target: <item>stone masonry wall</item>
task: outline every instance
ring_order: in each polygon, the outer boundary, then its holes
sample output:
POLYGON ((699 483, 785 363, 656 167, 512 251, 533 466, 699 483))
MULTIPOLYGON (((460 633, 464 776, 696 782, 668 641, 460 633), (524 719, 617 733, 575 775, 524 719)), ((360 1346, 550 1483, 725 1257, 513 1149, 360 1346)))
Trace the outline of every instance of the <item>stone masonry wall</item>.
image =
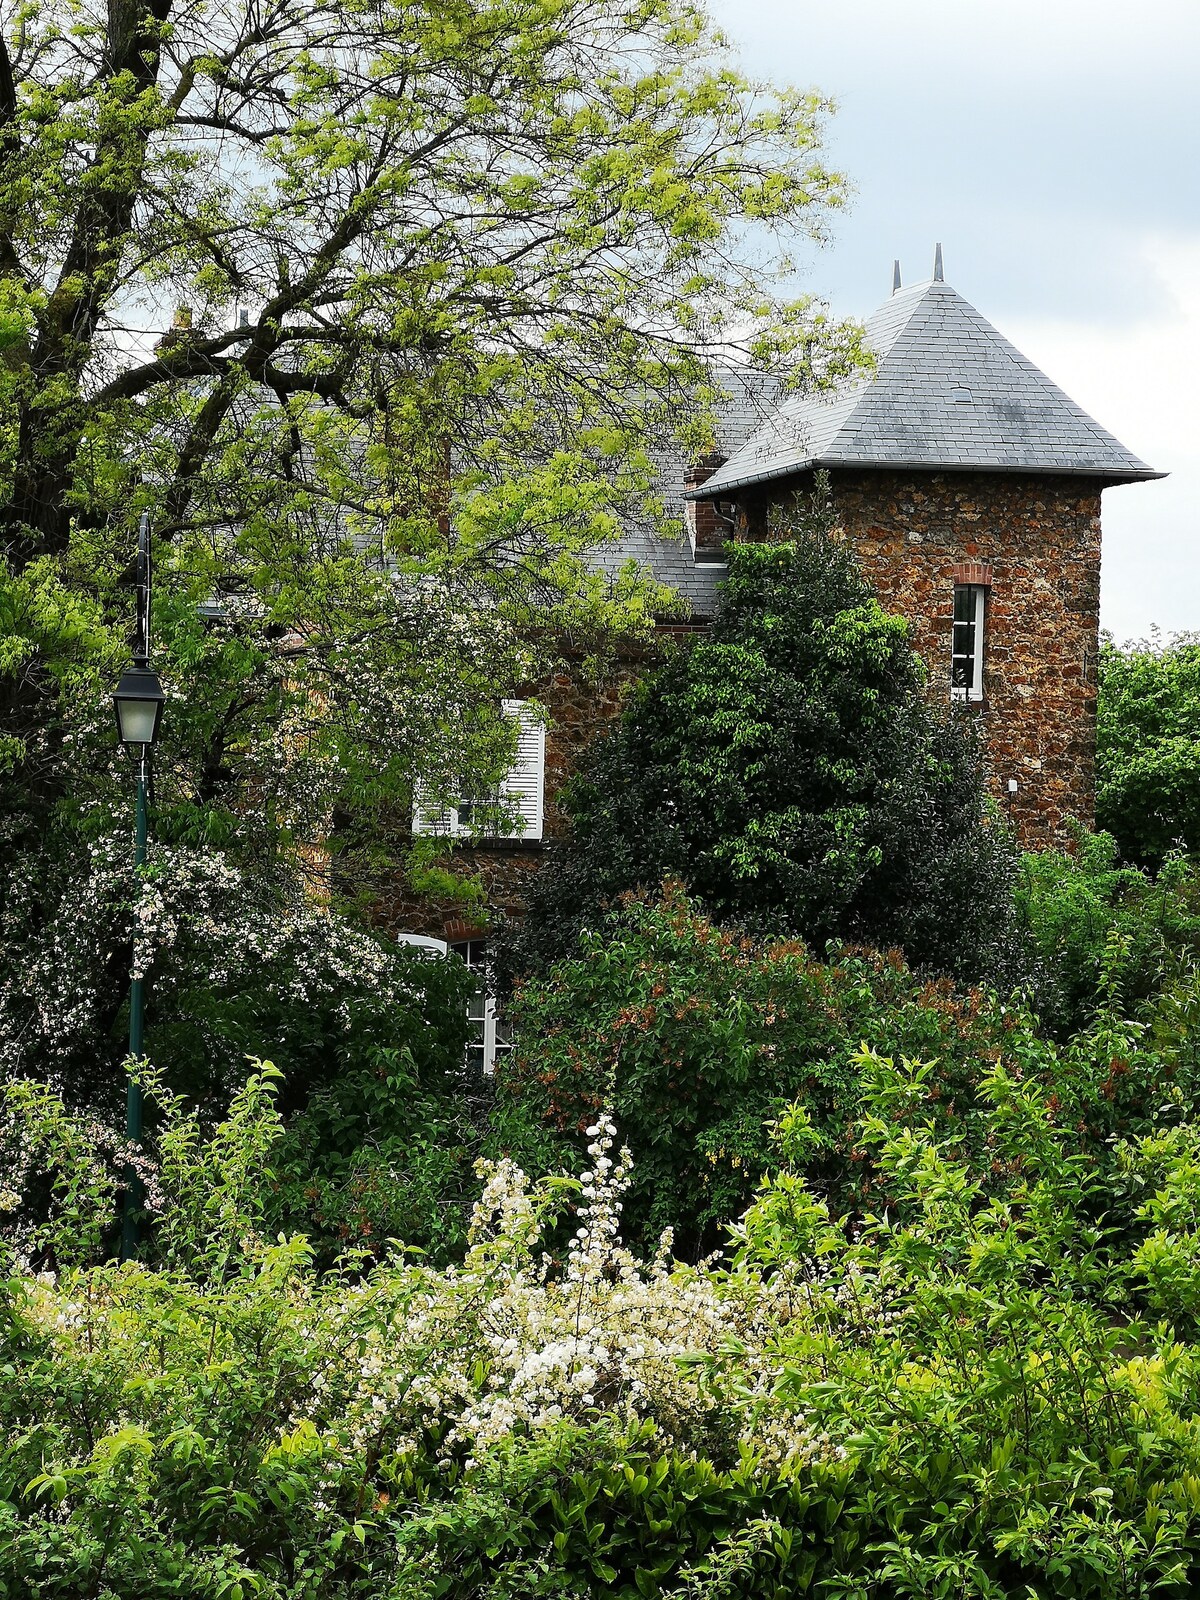
POLYGON ((964 708, 979 721, 987 754, 991 790, 1010 816, 1026 849, 1064 843, 1068 817, 1093 822, 1100 564, 1100 487, 1076 478, 998 474, 865 472, 832 473, 831 487, 840 525, 885 606, 909 619, 915 647, 929 668, 931 696, 948 701, 954 582, 989 582, 984 644, 984 701, 964 708), (1014 796, 1007 791, 1010 777, 1019 784, 1014 796))
MULTIPOLYGON (((1028 849, 1065 843, 1067 818, 1093 822, 1100 554, 1100 488, 1076 478, 1000 474, 861 471, 831 473, 831 488, 840 526, 885 607, 909 619, 914 646, 927 664, 931 698, 948 701, 954 583, 989 584, 984 645, 984 700, 962 708, 979 723, 986 751, 991 789, 1028 849)), ((598 684, 563 668, 531 691, 546 706, 545 835, 549 842, 564 832, 556 797, 592 738, 617 714, 630 682, 651 666, 644 652, 631 652, 598 684)), ((480 879, 492 915, 520 915, 530 880, 541 866, 548 843, 515 841, 450 846, 452 868, 480 879)), ((454 941, 482 931, 458 902, 416 897, 399 885, 377 905, 377 921, 386 929, 422 932, 454 941)), ((767 501, 761 496, 744 504, 743 537, 765 534, 767 501)), ((779 501, 789 500, 798 485, 793 479, 774 492, 779 501)))

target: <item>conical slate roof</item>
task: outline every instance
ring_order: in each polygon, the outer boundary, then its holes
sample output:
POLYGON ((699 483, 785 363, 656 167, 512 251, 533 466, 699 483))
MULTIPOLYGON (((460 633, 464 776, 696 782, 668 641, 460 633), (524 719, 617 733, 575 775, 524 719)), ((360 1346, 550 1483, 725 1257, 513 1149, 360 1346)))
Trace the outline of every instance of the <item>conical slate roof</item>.
POLYGON ((1016 349, 949 285, 937 279, 899 290, 867 321, 866 340, 876 358, 875 372, 829 394, 789 398, 701 488, 690 491, 687 498, 707 498, 816 467, 1007 471, 1086 476, 1116 483, 1161 477, 1094 421, 1016 349))

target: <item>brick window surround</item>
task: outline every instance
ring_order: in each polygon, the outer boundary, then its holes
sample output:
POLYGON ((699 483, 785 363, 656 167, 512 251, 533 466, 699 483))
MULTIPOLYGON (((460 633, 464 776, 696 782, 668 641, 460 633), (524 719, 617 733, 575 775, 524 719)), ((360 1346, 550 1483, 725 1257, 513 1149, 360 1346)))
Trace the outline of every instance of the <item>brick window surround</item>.
POLYGON ((950 576, 953 583, 957 585, 977 586, 990 589, 992 585, 992 568, 989 563, 969 562, 954 566, 951 570, 950 576))

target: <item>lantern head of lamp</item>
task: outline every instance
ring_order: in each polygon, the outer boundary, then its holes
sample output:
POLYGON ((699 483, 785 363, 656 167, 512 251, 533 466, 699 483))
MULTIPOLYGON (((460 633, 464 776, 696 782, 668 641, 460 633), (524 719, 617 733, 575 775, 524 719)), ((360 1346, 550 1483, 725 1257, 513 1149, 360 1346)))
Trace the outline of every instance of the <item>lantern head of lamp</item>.
POLYGON ((158 675, 146 664, 133 664, 123 672, 113 698, 120 741, 126 745, 152 746, 157 741, 165 696, 158 675))

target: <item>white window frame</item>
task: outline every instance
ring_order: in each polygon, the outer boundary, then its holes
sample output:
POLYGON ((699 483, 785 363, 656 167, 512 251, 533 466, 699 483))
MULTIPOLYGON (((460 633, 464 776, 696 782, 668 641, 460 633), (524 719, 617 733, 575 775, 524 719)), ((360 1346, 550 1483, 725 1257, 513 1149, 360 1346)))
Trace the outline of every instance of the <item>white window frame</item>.
POLYGON ((473 1050, 480 1050, 483 1076, 494 1076, 497 1059, 511 1050, 512 1044, 499 1011, 486 939, 476 938, 450 943, 450 951, 464 962, 477 983, 477 998, 483 1001, 479 1018, 472 1016, 468 1005, 468 1017, 473 1036, 468 1044, 468 1061, 473 1050))
POLYGON ((951 633, 950 698, 959 703, 980 703, 985 697, 984 678, 985 644, 988 590, 986 585, 955 583, 953 595, 951 633), (957 683, 959 663, 966 663, 969 669, 969 683, 957 683), (967 604, 968 616, 959 620, 959 597, 964 594, 968 596, 967 604))
MULTIPOLYGON (((419 789, 414 807, 413 832, 419 835, 440 835, 491 840, 540 841, 544 835, 545 723, 530 701, 504 700, 501 706, 502 715, 519 723, 516 759, 499 785, 498 796, 518 813, 518 822, 502 830, 495 827, 480 832, 462 821, 458 804, 434 811, 422 803, 419 789)), ((486 797, 477 802, 462 801, 463 805, 488 803, 486 797)))

